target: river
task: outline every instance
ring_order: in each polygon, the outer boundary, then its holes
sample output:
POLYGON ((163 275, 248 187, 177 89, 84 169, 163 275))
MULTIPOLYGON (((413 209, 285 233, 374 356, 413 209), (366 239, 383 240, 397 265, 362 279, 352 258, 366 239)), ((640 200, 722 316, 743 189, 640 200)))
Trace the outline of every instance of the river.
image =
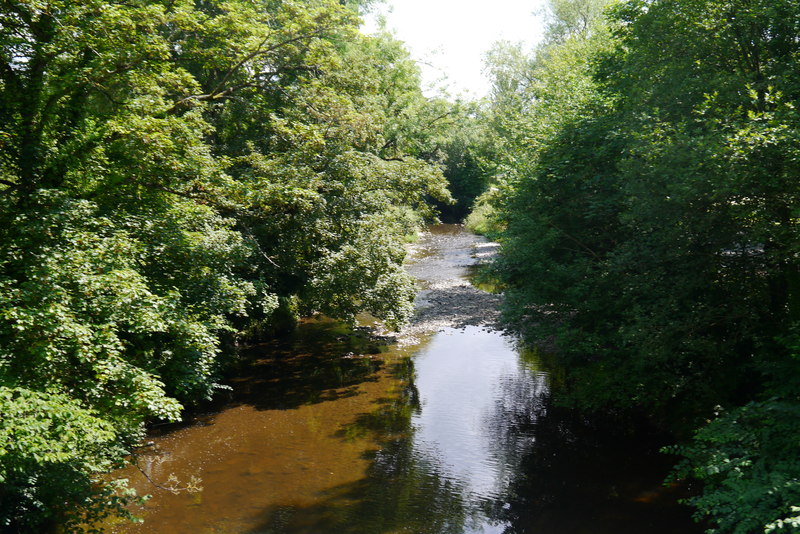
POLYGON ((121 533, 428 534, 679 534, 702 532, 689 518, 689 510, 676 503, 682 489, 660 486, 669 462, 656 452, 664 438, 645 430, 620 429, 613 421, 588 421, 551 404, 550 379, 533 354, 522 350, 516 340, 496 328, 498 296, 479 291, 468 283, 469 267, 490 245, 455 226, 444 225, 432 228, 415 247, 408 269, 419 280, 418 319, 396 341, 363 328, 351 332, 331 320, 307 321, 289 338, 258 344, 248 350, 247 364, 229 384, 233 389, 224 400, 185 425, 152 429, 152 445, 139 454, 138 466, 121 472, 139 492, 154 496, 134 511, 144 523, 108 525, 108 531, 121 533))

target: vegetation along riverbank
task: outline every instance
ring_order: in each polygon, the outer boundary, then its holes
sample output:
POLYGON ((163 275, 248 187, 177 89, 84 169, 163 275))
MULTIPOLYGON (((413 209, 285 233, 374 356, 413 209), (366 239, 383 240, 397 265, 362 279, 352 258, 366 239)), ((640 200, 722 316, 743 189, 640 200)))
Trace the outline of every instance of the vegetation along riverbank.
MULTIPOLYGON (((109 514, 127 514, 125 482, 101 482, 140 445, 147 422, 179 420, 183 409, 213 397, 243 343, 289 329, 299 317, 319 314, 352 323, 365 311, 393 330, 412 318, 416 289, 404 267, 406 238, 435 217, 463 219, 501 244, 490 275, 504 293, 502 323, 555 360, 564 389, 557 402, 591 413, 646 419, 676 436, 674 478, 698 480, 704 489, 689 501, 712 533, 794 532, 800 529, 800 232, 800 5, 794 0, 549 0, 546 39, 534 50, 499 42, 486 56, 493 93, 481 102, 424 95, 418 68, 400 42, 384 31, 366 37, 359 28, 370 1, 9 0, 0 4, 0 530, 7 532, 74 531, 109 514)), ((467 327, 496 302, 470 288, 434 286, 422 297, 435 305, 419 312, 435 329, 437 304, 449 298, 467 327)))

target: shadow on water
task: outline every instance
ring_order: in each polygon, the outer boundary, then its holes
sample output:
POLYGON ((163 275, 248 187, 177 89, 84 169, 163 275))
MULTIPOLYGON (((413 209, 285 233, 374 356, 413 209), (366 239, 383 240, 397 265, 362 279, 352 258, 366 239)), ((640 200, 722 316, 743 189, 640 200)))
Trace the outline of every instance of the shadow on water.
MULTIPOLYGON (((634 421, 601 414, 584 415, 577 411, 557 405, 554 392, 545 375, 537 375, 543 380, 518 379, 505 382, 492 416, 497 437, 495 455, 516 455, 515 469, 503 498, 493 502, 486 511, 487 515, 507 525, 502 534, 700 534, 704 529, 692 521, 690 509, 678 501, 687 494, 687 488, 662 484, 674 460, 659 452, 664 445, 671 443, 671 437, 656 430, 645 420, 634 421), (531 437, 526 442, 519 439, 525 436, 531 437)), ((534 370, 540 367, 536 353, 523 352, 522 357, 534 370)))
POLYGON ((235 392, 232 399, 238 403, 246 404, 261 410, 292 409, 300 406, 335 400, 359 394, 358 386, 364 382, 377 380, 376 374, 384 365, 378 356, 383 348, 380 340, 371 339, 365 331, 351 332, 340 324, 332 321, 314 321, 307 324, 290 337, 252 346, 245 353, 246 366, 238 373, 240 377, 229 381, 235 392))
POLYGON ((358 415, 353 422, 345 425, 334 434, 337 437, 349 440, 368 438, 381 445, 388 445, 398 440, 408 438, 410 433, 410 421, 413 414, 419 412, 421 408, 419 395, 414 383, 414 370, 413 361, 409 358, 404 358, 399 361, 391 364, 388 369, 391 376, 398 381, 396 396, 379 398, 374 400, 377 407, 374 411, 358 415))
POLYGON ((260 410, 287 410, 358 395, 360 384, 376 381, 384 364, 381 354, 387 351, 390 342, 388 338, 371 335, 369 328, 352 328, 333 319, 304 319, 296 330, 288 334, 250 345, 242 350, 240 361, 225 384, 229 389, 217 393, 213 400, 188 410, 181 422, 154 424, 148 431, 149 437, 162 437, 187 427, 209 425, 220 412, 244 405, 260 410))
POLYGON ((599 417, 587 420, 570 410, 555 406, 548 396, 535 419, 521 422, 518 431, 531 433, 537 437, 520 462, 520 475, 512 482, 505 507, 496 511, 497 516, 510 524, 504 534, 568 533, 573 534, 657 534, 699 533, 704 530, 692 522, 689 509, 677 502, 686 489, 662 486, 662 482, 671 465, 670 459, 657 452, 669 440, 640 426, 636 431, 628 431, 616 421, 599 417))
POLYGON ((338 438, 348 441, 367 438, 380 445, 378 449, 365 452, 364 456, 370 463, 365 476, 357 481, 335 487, 320 494, 313 505, 301 507, 293 506, 278 506, 264 511, 263 522, 247 532, 253 534, 276 534, 288 532, 300 534, 313 534, 333 532, 344 534, 375 534, 401 532, 448 534, 463 534, 465 525, 468 521, 468 507, 463 497, 464 491, 458 481, 445 475, 433 459, 420 456, 414 448, 412 417, 421 410, 419 394, 414 383, 414 363, 409 357, 390 365, 389 371, 400 385, 394 396, 376 399, 374 411, 360 415, 352 422, 344 425, 335 433, 338 438))
MULTIPOLYGON (((154 445, 138 454, 139 473, 133 467, 117 474, 130 479, 140 493, 152 493, 154 498, 133 512, 145 519, 144 525, 108 525, 115 532, 238 532, 247 532, 270 516, 265 532, 332 532, 345 511, 352 509, 359 495, 375 496, 375 475, 393 472, 392 479, 404 478, 402 465, 413 461, 411 452, 395 453, 410 439, 409 421, 419 404, 413 382, 413 365, 397 347, 388 352, 387 340, 364 329, 351 330, 332 321, 305 321, 295 336, 251 346, 225 402, 182 425, 164 427, 151 434, 154 445), (173 474, 181 484, 197 476, 203 489, 198 494, 173 493, 149 484, 150 480, 167 487, 173 474), (290 516, 297 530, 285 530, 290 516), (386 466, 382 459, 391 459, 393 467, 386 466)), ((415 468, 431 482, 437 478, 424 468, 415 468)), ((387 479, 381 479, 380 486, 394 483, 387 479)), ((356 514, 369 517, 365 510, 356 514)))
POLYGON ((403 359, 388 368, 400 385, 397 395, 374 400, 375 409, 342 426, 335 434, 343 440, 371 439, 380 447, 363 454, 370 463, 364 478, 326 490, 311 504, 304 506, 275 506, 263 511, 262 522, 246 532, 253 534, 297 533, 392 534, 400 532, 418 534, 642 534, 686 534, 703 532, 690 518, 689 509, 677 503, 679 489, 661 487, 661 481, 669 467, 669 459, 657 452, 666 437, 647 430, 645 425, 623 426, 613 419, 600 417, 584 418, 573 411, 555 406, 548 389, 547 377, 533 366, 523 367, 519 373, 504 376, 493 406, 479 422, 494 438, 489 444, 488 455, 494 477, 502 481, 495 492, 475 493, 470 480, 453 473, 445 459, 420 448, 419 415, 426 409, 416 383, 414 359, 403 359))
POLYGON ((264 523, 246 532, 253 534, 282 534, 288 532, 303 534, 335 533, 340 534, 386 534, 400 532, 423 534, 464 534, 463 525, 468 521, 464 501, 458 497, 462 493, 457 481, 441 476, 435 467, 416 457, 407 441, 399 440, 387 445, 380 454, 375 454, 366 478, 358 482, 338 487, 320 495, 318 503, 307 507, 279 507, 266 511, 264 523))

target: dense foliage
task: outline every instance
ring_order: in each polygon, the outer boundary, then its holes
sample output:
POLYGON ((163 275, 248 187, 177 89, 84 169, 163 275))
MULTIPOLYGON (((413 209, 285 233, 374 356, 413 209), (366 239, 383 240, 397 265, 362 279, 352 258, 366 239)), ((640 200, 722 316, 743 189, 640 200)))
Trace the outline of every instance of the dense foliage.
POLYGON ((693 440, 674 449, 685 457, 677 473, 705 481, 704 493, 692 501, 699 516, 711 519, 714 533, 794 532, 800 524, 800 410, 796 326, 800 313, 800 276, 798 218, 800 206, 800 3, 786 0, 626 0, 614 3, 604 12, 594 0, 555 1, 547 41, 531 54, 509 45, 498 46, 488 58, 496 89, 492 101, 492 129, 501 147, 495 202, 503 247, 497 271, 507 288, 507 319, 520 331, 555 348, 566 374, 572 404, 591 410, 641 410, 679 431, 700 427, 693 440))
POLYGON ((417 70, 402 47, 387 34, 368 38, 359 33, 358 6, 327 0, 296 2, 282 0, 134 1, 9 0, 0 9, 0 531, 42 531, 47 524, 82 521, 119 500, 120 494, 97 486, 97 475, 118 464, 139 438, 145 421, 154 418, 179 419, 182 406, 213 394, 223 351, 241 330, 316 311, 347 320, 364 310, 396 326, 409 316, 414 288, 401 266, 404 255, 402 240, 430 211, 429 200, 448 201, 449 194, 437 159, 423 152, 431 120, 445 104, 422 97, 417 70))

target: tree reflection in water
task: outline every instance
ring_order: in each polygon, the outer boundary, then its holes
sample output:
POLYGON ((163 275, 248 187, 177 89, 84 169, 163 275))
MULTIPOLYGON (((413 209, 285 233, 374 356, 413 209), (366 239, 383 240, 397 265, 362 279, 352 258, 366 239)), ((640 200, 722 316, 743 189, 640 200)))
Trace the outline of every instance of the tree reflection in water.
MULTIPOLYGON (((511 477, 506 503, 496 503, 492 515, 508 523, 505 534, 642 534, 686 534, 703 532, 703 528, 692 522, 689 508, 677 503, 686 489, 661 485, 673 462, 658 451, 672 439, 656 431, 645 421, 632 422, 601 414, 587 416, 557 405, 545 383, 512 381, 505 384, 504 403, 498 406, 495 419, 506 423, 497 426, 503 442, 512 443, 519 435, 532 437, 517 463, 516 476, 511 477), (531 391, 531 385, 545 390, 531 391)), ((535 355, 528 353, 522 358, 538 366, 535 355)), ((499 447, 500 454, 518 453, 517 449, 499 447)))
POLYGON ((701 532, 701 528, 691 522, 688 509, 676 503, 678 489, 660 486, 671 462, 657 452, 666 438, 652 431, 643 422, 625 426, 613 418, 597 415, 587 418, 553 403, 547 377, 531 354, 520 356, 516 347, 497 333, 455 330, 434 338, 423 352, 390 365, 389 369, 398 385, 392 395, 375 400, 376 408, 336 432, 342 440, 370 440, 378 443, 379 450, 369 453, 370 466, 364 479, 326 491, 312 506, 275 508, 267 512, 263 524, 252 533, 439 534, 621 534, 628 533, 669 534, 701 532), (464 435, 453 436, 447 428, 429 428, 460 407, 479 418, 478 429, 464 429, 464 435), (466 353, 468 345, 480 356, 488 351, 493 366, 479 372, 459 370, 456 362, 470 366, 466 353), (489 390, 469 389, 469 378, 493 382, 489 390), (424 386, 416 379, 415 366, 425 380, 424 386), (513 356, 496 354, 500 349, 513 351, 513 356), (453 383, 464 385, 464 391, 454 391, 453 383), (490 391, 489 399, 471 400, 490 391), (455 360, 447 360, 445 345, 455 360), (464 451, 465 444, 478 450, 464 451))
POLYGON ((434 460, 418 455, 414 448, 413 438, 412 415, 420 410, 419 397, 414 381, 414 367, 412 359, 405 358, 391 366, 391 371, 400 384, 395 396, 376 400, 377 408, 372 412, 361 416, 338 432, 343 439, 362 439, 368 436, 381 446, 378 450, 369 454, 371 462, 366 477, 358 482, 338 487, 321 496, 315 505, 303 508, 283 507, 268 511, 263 524, 250 532, 257 533, 312 533, 373 534, 397 532, 410 532, 422 534, 462 534, 469 519, 463 489, 459 481, 446 476, 434 460))

